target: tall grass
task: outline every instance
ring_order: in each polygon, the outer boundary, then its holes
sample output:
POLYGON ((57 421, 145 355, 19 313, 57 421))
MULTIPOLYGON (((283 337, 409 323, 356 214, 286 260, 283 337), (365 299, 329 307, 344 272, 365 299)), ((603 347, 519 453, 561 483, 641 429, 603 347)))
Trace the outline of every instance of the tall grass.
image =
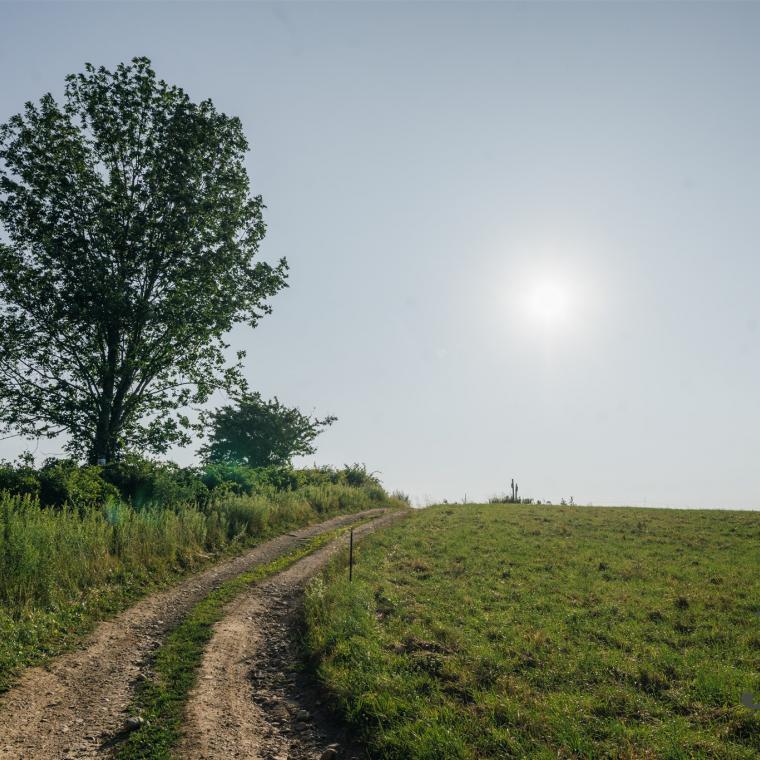
POLYGON ((333 514, 359 511, 391 502, 380 489, 339 485, 322 485, 266 496, 225 495, 202 509, 192 504, 166 509, 151 507, 137 510, 117 500, 89 510, 43 507, 31 496, 13 496, 0 492, 0 690, 7 686, 11 673, 23 664, 37 660, 43 654, 56 651, 72 637, 98 619, 118 609, 153 586, 208 561, 212 555, 229 552, 333 514))

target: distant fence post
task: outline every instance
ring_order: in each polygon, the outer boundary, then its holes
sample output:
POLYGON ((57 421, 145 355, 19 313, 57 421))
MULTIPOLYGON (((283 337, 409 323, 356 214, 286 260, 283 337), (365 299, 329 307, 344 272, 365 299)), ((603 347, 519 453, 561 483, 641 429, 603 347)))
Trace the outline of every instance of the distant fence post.
POLYGON ((352 527, 350 531, 349 554, 349 581, 352 582, 353 568, 353 542, 354 530, 352 527))

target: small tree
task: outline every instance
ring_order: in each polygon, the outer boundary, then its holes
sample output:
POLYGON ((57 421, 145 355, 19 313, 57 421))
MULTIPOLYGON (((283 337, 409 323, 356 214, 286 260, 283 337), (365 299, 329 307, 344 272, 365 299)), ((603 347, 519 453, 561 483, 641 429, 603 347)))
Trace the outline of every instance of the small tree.
POLYGON ((253 325, 270 310, 265 301, 285 285, 287 264, 252 263, 265 230, 260 196, 251 197, 243 158, 248 147, 239 119, 218 112, 209 100, 193 104, 183 90, 158 80, 147 58, 136 58, 112 72, 88 64, 83 74, 68 76, 62 105, 49 94, 0 126, 0 221, 8 237, 0 246, 0 430, 36 437, 68 433, 68 449, 96 463, 128 447, 161 453, 172 443, 189 443, 190 419, 178 411, 189 404, 205 402, 215 388, 233 391, 243 385, 239 362, 227 366, 223 336, 236 322, 253 325))
POLYGON ((201 449, 201 453, 209 462, 222 462, 257 467, 288 465, 294 456, 315 454, 313 442, 322 430, 338 419, 332 415, 321 419, 303 414, 299 409, 286 407, 277 398, 267 401, 263 400, 259 393, 246 393, 237 398, 237 404, 224 406, 208 415, 212 430, 208 444, 201 449))

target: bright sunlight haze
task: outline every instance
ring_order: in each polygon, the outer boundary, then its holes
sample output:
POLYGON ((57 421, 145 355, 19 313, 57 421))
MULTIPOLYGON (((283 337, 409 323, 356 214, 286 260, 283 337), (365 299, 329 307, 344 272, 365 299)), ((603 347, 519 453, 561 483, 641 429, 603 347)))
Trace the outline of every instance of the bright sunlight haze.
MULTIPOLYGON (((239 326, 230 334, 230 352, 247 349, 246 377, 254 389, 320 415, 337 415, 308 464, 365 462, 389 489, 404 489, 419 504, 440 500, 481 500, 505 491, 514 476, 524 496, 581 503, 755 508, 760 502, 759 328, 760 136, 760 3, 298 3, 3 3, 0 7, 0 52, 7 74, 0 89, 0 123, 48 90, 60 97, 65 74, 81 71, 85 61, 111 68, 138 55, 150 56, 158 75, 240 119, 251 148, 246 161, 253 192, 263 196, 267 229, 260 256, 271 263, 286 255, 291 268, 289 288, 272 300, 273 312, 255 331, 239 326)), ((40 459, 63 454, 60 441, 0 441, 0 459, 31 448, 40 459)), ((193 447, 169 452, 180 464, 196 461, 193 447)))

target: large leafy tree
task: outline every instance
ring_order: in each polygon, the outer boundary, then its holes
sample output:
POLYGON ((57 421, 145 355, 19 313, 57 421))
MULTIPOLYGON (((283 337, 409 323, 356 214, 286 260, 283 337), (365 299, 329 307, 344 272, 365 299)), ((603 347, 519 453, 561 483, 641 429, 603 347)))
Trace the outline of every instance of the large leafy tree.
POLYGON ((209 441, 201 450, 207 461, 247 465, 251 467, 280 466, 289 464, 295 455, 309 455, 315 453, 313 442, 322 430, 338 419, 332 415, 321 419, 304 414, 297 408, 284 406, 276 397, 272 400, 264 400, 259 393, 246 392, 240 395, 235 404, 224 406, 210 413, 211 432, 209 441))
POLYGON ((173 443, 188 443, 192 424, 182 409, 205 402, 213 390, 244 387, 239 360, 228 366, 223 336, 236 322, 254 325, 270 309, 266 300, 285 285, 287 266, 283 259, 275 266, 253 260, 265 231, 261 196, 251 196, 244 158, 248 146, 239 119, 220 113, 209 100, 194 104, 182 89, 157 79, 148 59, 136 58, 112 71, 87 65, 83 74, 68 76, 61 104, 48 94, 0 127, 0 220, 6 232, 0 243, 0 428, 35 437, 68 433, 68 449, 93 461, 110 460, 127 447, 160 453, 173 443))

